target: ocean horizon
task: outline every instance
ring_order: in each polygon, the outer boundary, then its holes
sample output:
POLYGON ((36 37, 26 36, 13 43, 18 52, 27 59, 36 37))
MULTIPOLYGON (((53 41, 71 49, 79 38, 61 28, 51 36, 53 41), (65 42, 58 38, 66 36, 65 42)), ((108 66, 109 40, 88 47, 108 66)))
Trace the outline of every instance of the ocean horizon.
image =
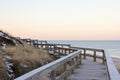
POLYGON ((120 58, 120 40, 46 40, 50 43, 54 43, 65 44, 69 44, 74 47, 81 47, 90 48, 103 49, 108 51, 111 57, 115 57, 120 58))

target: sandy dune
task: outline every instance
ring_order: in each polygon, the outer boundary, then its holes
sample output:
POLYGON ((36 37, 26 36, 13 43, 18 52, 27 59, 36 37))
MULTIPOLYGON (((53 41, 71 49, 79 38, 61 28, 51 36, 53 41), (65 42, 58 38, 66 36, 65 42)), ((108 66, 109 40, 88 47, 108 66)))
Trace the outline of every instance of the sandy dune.
POLYGON ((120 58, 112 57, 113 61, 115 65, 119 71, 120 73, 120 58))

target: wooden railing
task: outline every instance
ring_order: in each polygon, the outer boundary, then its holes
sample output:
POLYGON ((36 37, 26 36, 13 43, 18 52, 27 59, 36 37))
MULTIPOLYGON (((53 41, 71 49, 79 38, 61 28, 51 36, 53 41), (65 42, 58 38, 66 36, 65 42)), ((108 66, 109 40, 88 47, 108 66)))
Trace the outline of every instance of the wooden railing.
MULTIPOLYGON (((60 80, 64 79, 65 80, 69 73, 72 73, 74 69, 79 65, 77 64, 81 64, 81 59, 89 59, 87 58, 91 57, 89 58, 96 62, 98 61, 96 60, 102 60, 100 61, 106 66, 107 70, 107 80, 120 80, 120 75, 117 70, 112 61, 111 57, 110 57, 108 52, 106 50, 100 49, 85 48, 77 47, 71 47, 68 43, 67 45, 63 44, 48 44, 46 41, 46 44, 43 44, 47 47, 44 48, 43 46, 41 47, 47 50, 48 51, 53 51, 52 53, 55 55, 56 53, 60 56, 59 57, 63 54, 65 55, 61 58, 57 60, 46 65, 32 71, 14 80, 40 80, 44 75, 48 75, 51 80, 60 80), (59 75, 56 73, 59 73, 58 69, 60 68, 65 69, 60 71, 62 71, 59 75), (69 46, 67 48, 63 47, 65 46, 69 46)), ((38 45, 43 45, 42 43, 38 45)), ((38 47, 40 46, 36 46, 38 47)), ((48 52, 50 53, 52 52, 50 52, 48 52)), ((97 62, 101 62, 99 61, 97 62)))
POLYGON ((42 48, 46 50, 47 50, 48 53, 55 56, 55 57, 60 58, 62 56, 68 55, 68 54, 73 52, 77 50, 78 49, 72 49, 70 48, 70 44, 53 44, 49 43, 46 41, 37 40, 27 39, 21 39, 22 41, 37 48, 42 48))
POLYGON ((86 48, 76 47, 72 47, 70 48, 77 49, 81 49, 82 50, 82 54, 81 54, 85 60, 87 56, 88 57, 94 58, 93 59, 93 61, 96 62, 98 58, 100 60, 98 61, 99 63, 101 59, 102 63, 105 63, 105 55, 104 50, 100 49, 86 48))
POLYGON ((104 50, 106 62, 105 64, 106 64, 109 78, 109 80, 120 80, 120 75, 112 60, 107 50, 104 50))
POLYGON ((46 65, 32 71, 14 80, 38 80, 42 79, 42 77, 49 75, 48 79, 49 78, 52 80, 62 80, 64 77, 65 79, 70 72, 72 74, 74 69, 81 63, 81 50, 77 50, 79 51, 76 51, 72 53, 67 56, 65 56, 61 58, 46 65), (59 75, 56 74, 58 69, 60 69, 60 72, 62 70, 59 75), (67 67, 68 65, 69 67, 70 68, 67 67))

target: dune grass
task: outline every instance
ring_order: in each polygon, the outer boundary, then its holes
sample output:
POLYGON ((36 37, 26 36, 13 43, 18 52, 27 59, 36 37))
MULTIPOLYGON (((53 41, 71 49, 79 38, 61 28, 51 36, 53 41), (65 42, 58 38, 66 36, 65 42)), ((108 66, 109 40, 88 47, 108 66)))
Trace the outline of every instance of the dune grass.
POLYGON ((5 65, 3 55, 1 54, 1 50, 0 53, 0 80, 7 80, 8 76, 7 75, 5 65))
POLYGON ((12 64, 14 66, 11 66, 11 68, 13 71, 15 75, 15 77, 21 76, 22 75, 32 70, 42 66, 43 65, 44 65, 52 61, 53 61, 53 57, 52 57, 47 53, 48 52, 44 50, 39 48, 36 48, 27 44, 12 36, 8 33, 1 30, 0 31, 0 32, 4 34, 4 35, 0 37, 0 44, 4 43, 5 45, 6 43, 5 49, 2 48, 2 45, 0 45, 0 80, 9 80, 6 78, 8 78, 6 65, 5 63, 6 61, 12 64), (7 56, 7 60, 6 58, 7 56), (7 79, 4 79, 5 78, 7 79))
POLYGON ((47 51, 44 50, 39 48, 36 48, 32 46, 28 45, 24 43, 24 46, 16 46, 18 47, 14 46, 7 46, 5 50, 4 51, 1 47, 0 52, 0 65, 1 63, 0 68, 0 80, 3 79, 3 80, 7 80, 8 78, 7 72, 6 71, 6 67, 4 59, 4 55, 11 57, 11 59, 8 59, 9 62, 13 64, 12 69, 14 71, 15 77, 18 77, 32 70, 42 66, 54 60, 52 56, 51 58, 51 55, 48 54, 47 51))
POLYGON ((24 73, 28 72, 32 70, 48 63, 52 61, 52 58, 51 57, 45 50, 41 49, 35 48, 32 46, 25 44, 23 45, 25 46, 21 46, 15 47, 11 46, 7 47, 5 51, 6 55, 11 56, 11 58, 10 62, 13 63, 13 67, 14 65, 13 69, 16 76, 17 77, 24 74, 24 73))
POLYGON ((5 51, 7 55, 10 55, 11 56, 13 60, 18 60, 16 61, 24 62, 26 60, 30 61, 28 60, 32 61, 30 60, 35 61, 37 62, 42 64, 40 65, 44 65, 44 62, 46 62, 46 60, 51 61, 51 58, 49 54, 48 56, 48 54, 45 50, 34 48, 33 46, 25 45, 24 46, 12 47, 7 47, 5 51))

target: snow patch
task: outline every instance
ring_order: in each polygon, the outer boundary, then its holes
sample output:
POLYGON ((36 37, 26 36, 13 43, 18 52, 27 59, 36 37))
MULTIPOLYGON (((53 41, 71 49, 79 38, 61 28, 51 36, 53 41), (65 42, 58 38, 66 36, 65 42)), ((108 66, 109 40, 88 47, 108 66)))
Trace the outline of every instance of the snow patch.
POLYGON ((4 43, 2 43, 2 49, 6 49, 6 44, 4 43))
POLYGON ((4 57, 9 60, 12 59, 11 56, 5 55, 4 57))
POLYGON ((0 34, 0 36, 3 36, 4 35, 1 31, 0 34))
POLYGON ((24 64, 20 63, 21 66, 27 68, 28 66, 24 64))
POLYGON ((14 72, 12 69, 13 66, 14 65, 7 60, 11 59, 11 57, 7 55, 4 55, 4 59, 6 67, 7 74, 9 78, 8 80, 14 80, 15 77, 14 72))
POLYGON ((13 67, 13 64, 6 61, 5 64, 6 64, 6 68, 8 76, 9 76, 9 80, 13 80, 15 76, 14 73, 14 72, 11 67, 13 67))
POLYGON ((11 38, 8 36, 4 36, 5 38, 10 40, 11 38))
POLYGON ((17 41, 13 40, 14 43, 17 47, 18 45, 17 41))
POLYGON ((12 68, 10 67, 13 66, 13 64, 8 62, 4 62, 6 63, 7 70, 8 69, 12 68))

